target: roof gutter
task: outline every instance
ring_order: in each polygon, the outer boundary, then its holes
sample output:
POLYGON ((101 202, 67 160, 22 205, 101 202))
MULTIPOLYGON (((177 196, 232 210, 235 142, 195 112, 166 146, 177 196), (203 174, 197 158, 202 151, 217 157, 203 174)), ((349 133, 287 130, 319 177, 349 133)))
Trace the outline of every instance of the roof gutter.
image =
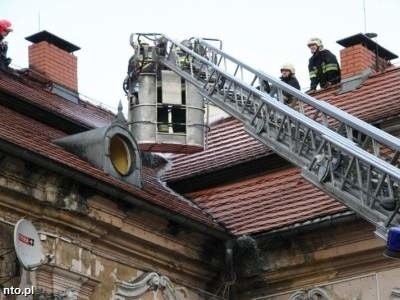
POLYGON ((227 231, 222 231, 189 218, 150 204, 145 201, 138 198, 127 192, 121 191, 120 189, 102 181, 95 179, 87 175, 81 173, 69 167, 64 166, 47 158, 11 143, 3 139, 0 139, 0 149, 11 155, 16 156, 45 168, 73 179, 99 191, 100 191, 114 198, 120 199, 150 212, 166 218, 182 225, 189 227, 202 233, 205 233, 222 240, 227 240, 233 238, 227 231))
POLYGON ((344 212, 335 214, 323 217, 315 218, 315 219, 297 223, 290 225, 277 229, 271 231, 252 234, 250 235, 257 240, 262 239, 271 239, 279 237, 282 238, 291 236, 295 234, 303 233, 315 230, 316 229, 320 229, 354 221, 357 220, 363 220, 357 214, 352 211, 346 211, 344 212))

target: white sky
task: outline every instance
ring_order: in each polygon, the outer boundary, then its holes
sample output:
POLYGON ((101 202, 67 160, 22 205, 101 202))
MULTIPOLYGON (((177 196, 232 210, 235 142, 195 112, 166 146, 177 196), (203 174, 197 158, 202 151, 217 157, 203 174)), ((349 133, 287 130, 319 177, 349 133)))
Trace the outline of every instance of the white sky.
POLYGON ((309 84, 307 70, 308 59, 310 55, 306 43, 309 38, 316 36, 322 39, 325 46, 339 57, 340 46, 336 44, 337 40, 364 31, 364 1, 366 8, 366 31, 378 33, 377 42, 394 53, 400 54, 400 0, 339 0, 334 1, 314 0, 213 0, 196 1, 192 0, 113 0, 0 0, 0 18, 8 18, 13 24, 14 32, 7 37, 9 44, 9 54, 15 67, 28 67, 27 48, 29 44, 24 38, 41 30, 46 30, 80 47, 76 54, 78 58, 78 70, 79 92, 116 110, 119 99, 126 100, 122 88, 122 82, 126 74, 127 62, 132 53, 128 38, 132 32, 157 32, 164 33, 177 40, 195 36, 219 38, 223 40, 225 51, 252 66, 274 76, 278 76, 281 63, 290 62, 295 65, 298 77, 303 89, 307 88, 309 84))

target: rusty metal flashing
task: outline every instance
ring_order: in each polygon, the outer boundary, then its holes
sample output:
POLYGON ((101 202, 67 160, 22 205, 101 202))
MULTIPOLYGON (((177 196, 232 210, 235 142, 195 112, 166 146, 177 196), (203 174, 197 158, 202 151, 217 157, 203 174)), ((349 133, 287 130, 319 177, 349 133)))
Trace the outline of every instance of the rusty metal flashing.
POLYGON ((293 224, 277 229, 262 233, 258 233, 251 235, 257 239, 266 239, 270 238, 287 236, 296 233, 309 231, 313 230, 317 228, 319 229, 324 227, 328 227, 335 224, 345 223, 351 221, 361 219, 360 217, 356 215, 353 211, 346 211, 344 212, 322 217, 319 217, 302 222, 297 222, 293 224))

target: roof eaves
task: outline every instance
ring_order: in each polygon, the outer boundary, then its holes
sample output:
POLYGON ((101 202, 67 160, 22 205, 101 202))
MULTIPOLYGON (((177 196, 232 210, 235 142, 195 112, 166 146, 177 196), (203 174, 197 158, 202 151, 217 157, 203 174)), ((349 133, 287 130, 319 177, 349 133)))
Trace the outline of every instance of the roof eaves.
POLYGON ((259 158, 269 156, 275 153, 265 153, 265 154, 255 157, 249 157, 243 160, 238 161, 229 163, 227 164, 221 164, 217 166, 208 169, 204 169, 197 172, 192 172, 188 174, 181 176, 176 177, 172 176, 171 177, 167 176, 161 178, 169 183, 186 180, 195 177, 200 177, 209 175, 217 171, 230 168, 235 166, 255 160, 259 158))
POLYGON ((264 239, 273 238, 278 236, 282 236, 295 234, 301 232, 313 230, 317 228, 332 226, 339 223, 360 219, 356 213, 347 209, 346 211, 342 212, 306 220, 302 222, 298 222, 279 228, 268 231, 263 232, 251 233, 252 236, 258 239, 264 239))
POLYGON ((12 143, 6 140, 0 139, 0 149, 13 155, 32 162, 42 167, 53 171, 73 179, 77 181, 92 187, 113 197, 143 208, 158 215, 162 215, 180 224, 189 226, 200 231, 200 232, 212 234, 215 238, 226 239, 230 238, 230 235, 225 228, 215 222, 210 220, 210 224, 206 224, 198 220, 196 220, 169 210, 166 208, 153 204, 148 203, 145 199, 116 187, 109 183, 97 179, 58 162, 52 160, 44 156, 12 143))

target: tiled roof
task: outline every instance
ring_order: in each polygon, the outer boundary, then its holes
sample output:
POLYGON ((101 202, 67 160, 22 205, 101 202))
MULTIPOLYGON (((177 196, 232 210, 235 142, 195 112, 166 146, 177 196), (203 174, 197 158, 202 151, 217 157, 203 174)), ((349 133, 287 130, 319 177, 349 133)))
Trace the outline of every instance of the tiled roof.
MULTIPOLYGON (((195 176, 200 174, 204 174, 228 167, 270 154, 270 150, 245 132, 241 123, 230 118, 225 121, 211 128, 207 150, 199 153, 188 155, 179 155, 172 158, 172 162, 169 170, 167 170, 163 177, 166 181, 174 181, 195 176)), ((379 73, 370 77, 360 88, 353 91, 342 94, 338 94, 338 90, 337 86, 330 89, 317 92, 313 94, 314 97, 328 102, 367 122, 371 122, 390 117, 400 115, 400 68, 393 68, 383 73, 379 73)))
MULTIPOLYGON (((120 188, 154 204, 210 225, 217 226, 207 213, 233 233, 238 235, 278 229, 294 223, 341 212, 347 210, 344 206, 313 186, 300 176, 299 170, 292 168, 277 171, 236 182, 193 192, 188 195, 204 212, 174 194, 163 186, 150 169, 144 168, 144 190, 138 189, 114 179, 49 141, 65 134, 57 130, 2 107, 0 112, 3 117, 0 121, 0 138, 8 141, 83 173, 120 188)), ((231 117, 222 122, 214 125, 209 133, 207 150, 192 155, 176 155, 173 159, 172 168, 165 173, 164 179, 171 181, 209 173, 269 155, 272 151, 247 134, 240 123, 231 117)), ((357 90, 339 95, 336 88, 315 93, 314 97, 325 100, 368 122, 400 115, 400 68, 395 68, 384 73, 373 75, 357 90)), ((36 89, 6 77, 0 75, 0 89, 50 110, 92 127, 107 125, 113 116, 90 104, 87 110, 50 93, 36 89)))
MULTIPOLYGON (((187 196, 213 216, 218 221, 236 235, 249 234, 277 229, 296 223, 345 211, 346 207, 336 200, 318 189, 301 177, 300 172, 297 168, 290 168, 248 178, 214 187, 191 192, 187 196)), ((211 132, 213 138, 206 152, 192 155, 181 155, 173 159, 171 168, 164 177, 170 181, 186 178, 199 174, 204 174, 236 164, 254 159, 252 151, 259 143, 257 155, 266 155, 270 153, 267 147, 262 147, 260 143, 249 137, 239 122, 229 119, 222 123, 212 127, 211 132), (236 158, 231 160, 224 156, 231 154, 236 158), (235 131, 236 134, 228 134, 235 131), (237 134, 241 138, 236 139, 237 134), (218 149, 226 149, 224 152, 218 149)), ((360 88, 350 92, 339 94, 337 86, 330 89, 317 92, 313 96, 327 101, 336 106, 366 121, 371 122, 400 115, 400 68, 394 68, 385 72, 371 76, 360 88)))
POLYGON ((346 210, 346 207, 317 188, 304 179, 297 168, 292 167, 258 176, 253 178, 208 189, 193 192, 186 195, 209 213, 232 233, 236 235, 249 234, 281 228, 287 225, 341 212, 346 210))
MULTIPOLYGON (((62 165, 67 168, 71 168, 79 172, 92 177, 100 181, 121 189, 143 200, 177 214, 182 215, 199 222, 217 228, 222 228, 205 213, 188 200, 178 196, 164 185, 155 175, 153 170, 145 167, 143 171, 143 189, 137 188, 114 178, 84 161, 75 155, 52 143, 51 140, 65 136, 65 133, 4 107, 0 105, 0 140, 4 140, 8 142, 32 152, 62 165)), ((12 88, 19 87, 17 83, 12 88)))
POLYGON ((321 91, 313 94, 315 98, 326 101, 351 114, 367 122, 371 122, 399 115, 400 111, 400 68, 393 68, 385 72, 374 75, 364 82, 360 88, 353 91, 342 94, 337 94, 337 89, 333 88, 325 91, 321 91))
POLYGON ((186 177, 191 177, 200 174, 210 172, 240 163, 256 159, 272 153, 269 149, 244 131, 243 126, 240 122, 232 118, 228 118, 212 127, 208 137, 207 149, 201 152, 189 155, 182 154, 174 156, 172 160, 172 167, 163 174, 163 179, 167 181, 172 181, 175 179, 182 179, 186 177))
POLYGON ((113 113, 96 106, 86 101, 80 100, 79 104, 72 102, 43 89, 41 89, 29 84, 29 80, 28 80, 22 76, 15 77, 3 72, 0 72, 0 91, 2 91, 22 99, 27 102, 33 104, 50 112, 64 117, 91 128, 98 127, 108 126, 114 117, 113 113))

